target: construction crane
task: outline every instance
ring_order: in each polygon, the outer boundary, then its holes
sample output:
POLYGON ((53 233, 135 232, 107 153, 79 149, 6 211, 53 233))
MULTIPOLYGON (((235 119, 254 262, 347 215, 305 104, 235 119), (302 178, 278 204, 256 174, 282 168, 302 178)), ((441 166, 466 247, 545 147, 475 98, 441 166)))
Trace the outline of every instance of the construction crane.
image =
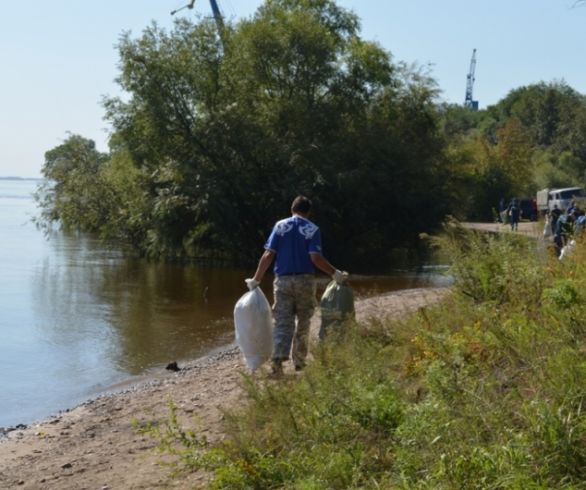
MULTIPOLYGON (((210 3, 214 18, 216 23, 222 44, 224 44, 224 21, 216 0, 210 0, 210 3)), ((175 10, 171 11, 171 16, 182 10, 186 8, 189 9, 193 9, 196 0, 191 0, 188 4, 175 10)))
POLYGON ((471 57, 470 68, 467 77, 466 93, 465 97, 464 106, 473 110, 478 110, 478 101, 473 100, 473 87, 475 79, 476 55, 476 49, 473 49, 472 58, 471 57))

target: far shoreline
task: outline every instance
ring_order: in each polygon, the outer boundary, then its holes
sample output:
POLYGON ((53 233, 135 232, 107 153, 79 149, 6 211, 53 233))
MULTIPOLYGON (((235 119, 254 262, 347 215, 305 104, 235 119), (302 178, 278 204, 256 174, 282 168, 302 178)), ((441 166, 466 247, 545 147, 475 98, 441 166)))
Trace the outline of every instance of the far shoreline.
POLYGON ((30 177, 10 176, 0 176, 0 180, 17 181, 38 181, 45 180, 41 177, 30 177))

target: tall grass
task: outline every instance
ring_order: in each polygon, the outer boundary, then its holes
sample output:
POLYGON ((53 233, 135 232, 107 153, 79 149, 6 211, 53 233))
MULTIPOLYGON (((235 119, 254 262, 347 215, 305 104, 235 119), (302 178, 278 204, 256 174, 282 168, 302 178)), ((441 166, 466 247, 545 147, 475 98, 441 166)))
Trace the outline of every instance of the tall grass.
POLYGON ((374 489, 378 488, 433 489, 507 489, 586 488, 586 253, 580 244, 574 255, 562 263, 536 251, 536 243, 513 235, 489 236, 452 228, 437 242, 453 258, 454 292, 439 306, 424 308, 410 317, 381 322, 351 325, 345 337, 332 337, 316 351, 315 360, 301 376, 277 382, 244 379, 249 402, 244 409, 227 415, 227 440, 213 447, 193 446, 192 461, 214 473, 211 488, 250 489, 374 489))

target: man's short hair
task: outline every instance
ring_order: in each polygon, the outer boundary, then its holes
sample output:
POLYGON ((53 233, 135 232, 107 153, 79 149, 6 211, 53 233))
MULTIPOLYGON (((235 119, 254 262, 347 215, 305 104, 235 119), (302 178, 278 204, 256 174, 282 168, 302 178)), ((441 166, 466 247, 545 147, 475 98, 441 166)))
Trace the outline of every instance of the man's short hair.
POLYGON ((304 196, 300 195, 293 200, 291 207, 292 212, 307 215, 310 211, 312 207, 312 203, 311 200, 304 196))

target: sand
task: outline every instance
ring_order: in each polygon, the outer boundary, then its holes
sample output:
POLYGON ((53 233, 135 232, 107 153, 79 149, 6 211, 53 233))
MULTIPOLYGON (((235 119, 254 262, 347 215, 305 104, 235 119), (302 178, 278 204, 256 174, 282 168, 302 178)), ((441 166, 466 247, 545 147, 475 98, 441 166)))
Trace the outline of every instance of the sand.
MULTIPOLYGON (((103 395, 40 422, 12 430, 0 437, 0 489, 48 489, 68 490, 95 489, 100 490, 129 489, 206 488, 209 475, 199 471, 172 478, 168 458, 156 451, 156 441, 140 433, 134 426, 165 421, 169 413, 169 401, 173 401, 177 407, 180 420, 211 442, 220 441, 223 436, 223 411, 243 402, 240 381, 246 366, 237 347, 229 347, 216 354, 184 364, 179 363, 180 371, 170 372, 161 367, 161 373, 145 382, 103 395)), ((357 319, 362 320, 400 315, 440 300, 448 291, 444 287, 406 290, 356 301, 357 319)), ((312 320, 313 342, 319 323, 319 313, 312 320)), ((285 369, 285 376, 298 376, 304 374, 294 373, 288 364, 285 369)))

